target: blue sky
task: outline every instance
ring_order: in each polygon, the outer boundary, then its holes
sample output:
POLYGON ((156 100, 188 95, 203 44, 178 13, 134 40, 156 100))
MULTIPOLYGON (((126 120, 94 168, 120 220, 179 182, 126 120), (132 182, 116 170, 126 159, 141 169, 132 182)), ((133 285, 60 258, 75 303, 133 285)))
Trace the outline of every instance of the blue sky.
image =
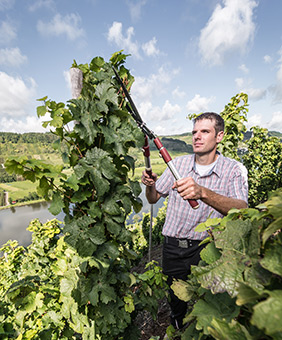
POLYGON ((242 91, 249 95, 248 127, 257 125, 282 132, 282 0, 118 0, 0 0, 0 131, 19 132, 44 131, 36 114, 37 99, 46 95, 53 100, 67 102, 71 97, 69 77, 69 69, 74 59, 79 63, 90 63, 93 57, 102 56, 107 62, 113 53, 123 49, 125 54, 132 54, 127 58, 126 67, 130 69, 136 80, 132 88, 131 94, 140 113, 150 129, 159 135, 177 134, 190 131, 193 125, 187 118, 188 114, 209 111, 221 112, 233 96, 242 91))

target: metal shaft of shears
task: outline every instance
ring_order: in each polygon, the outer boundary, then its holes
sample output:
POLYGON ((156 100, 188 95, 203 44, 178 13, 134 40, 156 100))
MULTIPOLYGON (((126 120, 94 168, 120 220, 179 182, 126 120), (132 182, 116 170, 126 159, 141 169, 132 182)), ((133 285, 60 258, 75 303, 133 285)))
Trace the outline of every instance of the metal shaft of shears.
MULTIPOLYGON (((161 156, 167 165, 176 180, 182 179, 178 172, 173 163, 172 159, 160 140, 146 125, 143 121, 127 89, 114 67, 112 67, 115 74, 121 86, 128 101, 131 106, 127 105, 127 108, 135 120, 142 131, 146 135, 151 139, 152 139, 158 150, 161 156)), ((189 204, 193 209, 197 209, 199 207, 199 203, 195 200, 188 199, 189 204)))

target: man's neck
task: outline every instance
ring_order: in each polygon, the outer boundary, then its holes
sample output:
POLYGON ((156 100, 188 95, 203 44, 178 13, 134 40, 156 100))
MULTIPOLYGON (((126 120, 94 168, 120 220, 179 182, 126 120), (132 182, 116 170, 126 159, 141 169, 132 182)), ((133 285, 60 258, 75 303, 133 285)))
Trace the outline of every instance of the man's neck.
POLYGON ((213 152, 206 154, 195 154, 195 161, 197 164, 204 165, 208 165, 216 161, 218 155, 215 149, 213 152))

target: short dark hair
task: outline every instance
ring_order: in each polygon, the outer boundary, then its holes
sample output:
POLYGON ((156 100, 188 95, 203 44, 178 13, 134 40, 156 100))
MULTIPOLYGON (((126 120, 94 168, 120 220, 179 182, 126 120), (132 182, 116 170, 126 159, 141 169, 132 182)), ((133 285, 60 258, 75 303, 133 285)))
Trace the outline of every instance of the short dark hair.
POLYGON ((206 112, 201 114, 200 115, 193 119, 193 124, 194 124, 198 121, 205 119, 208 119, 215 122, 215 130, 217 135, 220 131, 224 131, 224 121, 222 117, 218 114, 213 112, 206 112))

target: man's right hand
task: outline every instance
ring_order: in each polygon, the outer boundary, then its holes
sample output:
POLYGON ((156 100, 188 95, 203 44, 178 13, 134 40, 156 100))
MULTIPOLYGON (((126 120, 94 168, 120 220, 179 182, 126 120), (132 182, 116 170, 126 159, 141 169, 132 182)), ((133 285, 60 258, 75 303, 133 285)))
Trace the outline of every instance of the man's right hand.
POLYGON ((150 175, 144 170, 142 173, 141 180, 144 185, 149 187, 154 186, 155 183, 157 179, 157 175, 155 173, 151 173, 150 175))
POLYGON ((145 171, 143 171, 142 174, 141 179, 142 183, 146 186, 146 196, 149 203, 152 204, 156 203, 160 198, 161 197, 159 193, 157 192, 155 187, 155 183, 157 180, 157 175, 154 173, 149 174, 145 171))

